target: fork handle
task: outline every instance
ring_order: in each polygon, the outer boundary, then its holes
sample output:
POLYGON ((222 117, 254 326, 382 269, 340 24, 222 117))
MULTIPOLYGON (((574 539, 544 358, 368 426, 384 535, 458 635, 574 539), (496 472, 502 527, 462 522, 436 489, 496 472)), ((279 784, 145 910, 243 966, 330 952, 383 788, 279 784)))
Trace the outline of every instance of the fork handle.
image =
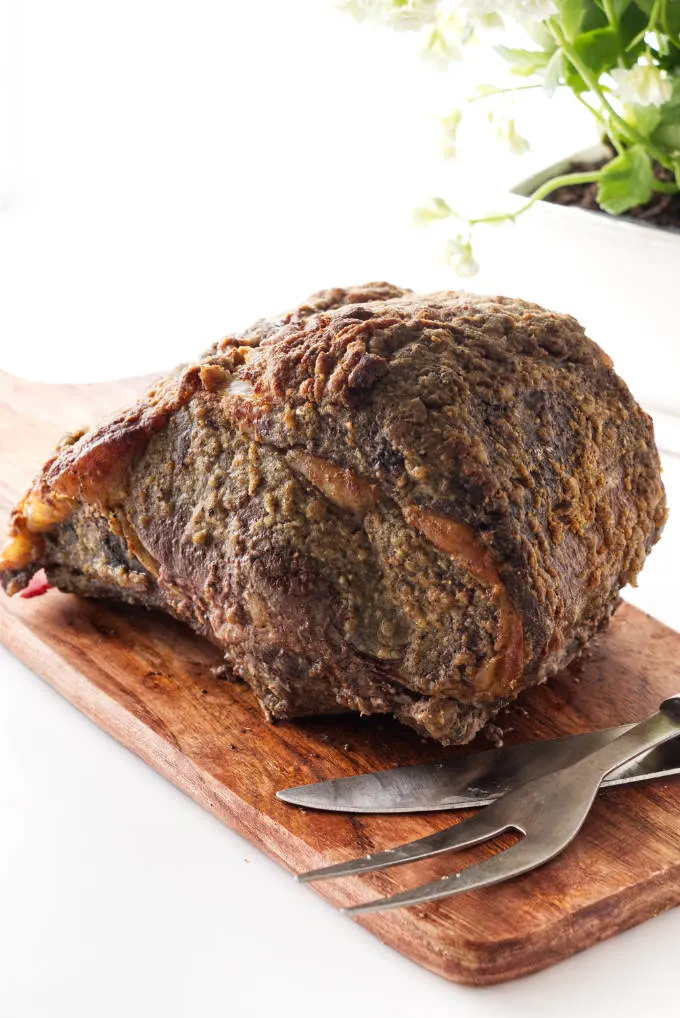
POLYGON ((676 694, 663 701, 660 708, 663 711, 671 714, 676 718, 680 719, 680 694, 676 694))
POLYGON ((645 752, 663 744, 680 735, 680 696, 676 695, 665 701, 658 713, 632 727, 624 734, 584 758, 576 767, 583 765, 583 769, 590 774, 599 776, 601 780, 613 770, 645 752))

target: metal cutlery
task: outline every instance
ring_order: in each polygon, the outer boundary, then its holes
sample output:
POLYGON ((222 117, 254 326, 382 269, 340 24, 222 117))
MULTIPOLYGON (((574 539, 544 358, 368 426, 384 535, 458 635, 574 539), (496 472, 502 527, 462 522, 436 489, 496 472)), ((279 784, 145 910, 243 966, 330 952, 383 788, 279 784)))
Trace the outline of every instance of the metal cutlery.
MULTIPOLYGON (((486 805, 509 791, 524 779, 525 768, 531 768, 531 776, 536 777, 565 766, 590 751, 610 742, 630 729, 633 725, 624 725, 590 733, 499 748, 448 761, 413 765, 304 785, 279 791, 277 797, 290 804, 308 808, 357 813, 399 813, 462 809, 486 805)), ((602 787, 612 787, 680 774, 680 738, 644 754, 611 772, 602 783, 602 787)))
POLYGON ((585 821, 603 779, 612 771, 645 752, 661 746, 680 735, 680 694, 663 701, 658 713, 634 726, 604 745, 586 752, 562 768, 528 779, 473 816, 445 830, 386 851, 300 874, 298 879, 305 882, 365 873, 476 845, 514 829, 523 838, 511 847, 479 863, 414 889, 346 909, 348 914, 355 915, 422 903, 489 886, 526 873, 551 860, 569 845, 585 821))

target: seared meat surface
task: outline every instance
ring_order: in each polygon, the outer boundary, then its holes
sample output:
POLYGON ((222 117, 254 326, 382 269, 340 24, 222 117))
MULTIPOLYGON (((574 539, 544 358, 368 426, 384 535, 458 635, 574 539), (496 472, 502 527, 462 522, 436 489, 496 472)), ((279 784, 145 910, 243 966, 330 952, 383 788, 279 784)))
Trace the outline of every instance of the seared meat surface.
POLYGON ((652 425, 602 351, 573 319, 519 300, 446 292, 419 296, 382 282, 358 288, 327 290, 279 320, 259 321, 243 334, 226 338, 191 366, 161 381, 132 408, 90 430, 67 437, 15 511, 0 567, 0 577, 9 594, 21 590, 40 567, 60 589, 166 609, 220 646, 230 669, 249 684, 272 719, 346 710, 387 713, 444 743, 465 742, 526 686, 542 681, 569 662, 614 613, 622 586, 634 580, 665 521, 666 509, 652 425))

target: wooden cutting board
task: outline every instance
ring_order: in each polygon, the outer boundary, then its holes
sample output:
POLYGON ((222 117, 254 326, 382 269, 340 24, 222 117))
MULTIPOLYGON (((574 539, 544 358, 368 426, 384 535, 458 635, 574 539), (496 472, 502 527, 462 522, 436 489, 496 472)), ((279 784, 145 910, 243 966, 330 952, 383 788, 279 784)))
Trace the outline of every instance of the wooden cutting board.
MULTIPOLYGON (((274 791, 287 786, 386 767, 448 757, 489 747, 483 739, 464 750, 445 750, 387 719, 343 717, 267 725, 247 688, 215 678, 210 670, 220 661, 217 651, 183 626, 162 615, 101 602, 90 602, 52 590, 42 597, 30 599, 0 597, 0 638, 12 651, 94 721, 229 826, 293 872, 395 845, 448 826, 455 818, 450 814, 380 817, 336 815, 300 810, 277 801, 274 791)), ((451 980, 472 984, 495 983, 538 970, 680 903, 680 778, 602 793, 576 842, 557 860, 513 882, 436 903, 363 917, 360 921, 379 938, 413 960, 451 980)), ((680 635, 626 604, 609 630, 572 669, 525 696, 499 719, 508 743, 570 734, 638 719, 655 710, 665 695, 680 691, 680 635)), ((131 399, 141 388, 142 380, 87 386, 53 386, 22 382, 0 373, 0 512, 4 516, 61 434, 131 399)), ((490 854, 484 846, 456 855, 421 862, 387 872, 299 888, 301 896, 315 891, 340 906, 403 890, 490 854)))

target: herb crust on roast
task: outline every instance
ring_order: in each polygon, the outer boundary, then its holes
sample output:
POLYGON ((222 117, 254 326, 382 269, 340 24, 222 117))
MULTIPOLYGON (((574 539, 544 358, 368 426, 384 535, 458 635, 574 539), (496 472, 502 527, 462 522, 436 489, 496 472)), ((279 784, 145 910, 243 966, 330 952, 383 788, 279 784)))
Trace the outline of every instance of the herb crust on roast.
POLYGON ((272 719, 349 710, 390 715, 445 744, 466 742, 525 687, 542 681, 566 665, 612 617, 623 585, 633 582, 666 519, 665 501, 652 425, 602 351, 574 319, 520 300, 449 292, 417 295, 384 282, 323 291, 280 319, 259 321, 244 333, 224 339, 195 363, 159 382, 132 407, 91 429, 66 437, 14 512, 0 568, 3 587, 15 594, 43 567, 51 584, 82 595, 109 597, 168 611, 220 646, 230 670, 249 684, 272 719))

